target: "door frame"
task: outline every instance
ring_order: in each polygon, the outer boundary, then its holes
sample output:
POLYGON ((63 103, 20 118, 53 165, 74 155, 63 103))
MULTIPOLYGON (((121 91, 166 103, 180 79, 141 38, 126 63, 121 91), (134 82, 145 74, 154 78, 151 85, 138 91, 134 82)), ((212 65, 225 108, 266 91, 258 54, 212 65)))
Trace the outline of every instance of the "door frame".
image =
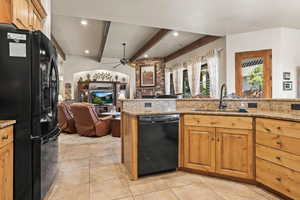
POLYGON ((264 70, 263 74, 264 78, 263 93, 263 97, 261 98, 272 98, 272 49, 267 49, 265 50, 251 51, 235 53, 235 84, 236 94, 239 96, 243 96, 242 87, 243 89, 242 79, 242 75, 241 64, 243 59, 261 57, 264 59, 264 65, 263 70, 264 70))

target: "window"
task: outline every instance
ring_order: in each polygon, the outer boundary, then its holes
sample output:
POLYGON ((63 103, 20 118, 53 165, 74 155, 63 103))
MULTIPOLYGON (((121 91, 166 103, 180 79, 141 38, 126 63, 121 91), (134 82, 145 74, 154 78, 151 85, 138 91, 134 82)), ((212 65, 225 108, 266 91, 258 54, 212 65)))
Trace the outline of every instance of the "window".
POLYGON ((175 95, 174 81, 173 78, 173 73, 170 73, 170 95, 175 95))
POLYGON ((235 70, 236 81, 235 79, 236 94, 239 96, 249 98, 271 98, 272 96, 272 50, 261 50, 259 51, 242 52, 236 53, 236 66, 235 70))
POLYGON ((205 64, 201 66, 200 81, 200 95, 202 96, 209 97, 210 95, 210 78, 208 70, 208 66, 209 65, 205 64))
POLYGON ((188 74, 188 70, 184 70, 183 73, 183 98, 190 98, 192 97, 189 85, 188 74))

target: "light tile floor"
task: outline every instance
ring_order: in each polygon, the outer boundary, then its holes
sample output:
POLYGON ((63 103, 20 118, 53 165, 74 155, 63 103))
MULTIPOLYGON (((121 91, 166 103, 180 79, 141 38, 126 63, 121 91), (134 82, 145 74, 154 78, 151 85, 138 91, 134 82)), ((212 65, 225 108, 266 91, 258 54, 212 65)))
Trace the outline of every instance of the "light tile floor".
POLYGON ((168 173, 142 178, 136 181, 130 181, 123 166, 120 163, 121 148, 120 139, 109 136, 98 138, 94 138, 82 137, 78 135, 72 135, 62 134, 60 138, 59 171, 55 182, 51 190, 47 196, 46 200, 274 200, 279 199, 271 194, 254 186, 234 182, 210 177, 187 173, 180 171, 168 173))

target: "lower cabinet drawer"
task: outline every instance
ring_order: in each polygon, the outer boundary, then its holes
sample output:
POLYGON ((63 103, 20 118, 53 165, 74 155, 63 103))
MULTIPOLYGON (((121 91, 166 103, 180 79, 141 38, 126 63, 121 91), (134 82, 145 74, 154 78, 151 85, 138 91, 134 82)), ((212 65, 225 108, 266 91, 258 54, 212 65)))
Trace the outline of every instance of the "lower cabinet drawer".
POLYGON ((256 131, 256 143, 259 144, 273 148, 287 152, 297 155, 300 155, 300 139, 286 136, 279 135, 277 134, 260 132, 256 131))
POLYGON ((296 171, 300 173, 300 156, 289 153, 275 149, 267 147, 262 145, 256 144, 256 156, 262 159, 267 160, 274 163, 291 169, 296 171))
POLYGON ((222 128, 241 129, 252 129, 252 123, 253 121, 251 117, 238 117, 228 116, 208 115, 196 115, 186 114, 188 115, 184 115, 184 125, 191 126, 211 127, 218 128, 222 128))
POLYGON ((294 199, 300 199, 300 173, 290 169, 274 164, 271 162, 258 158, 256 158, 256 180, 261 183, 285 195, 294 199))

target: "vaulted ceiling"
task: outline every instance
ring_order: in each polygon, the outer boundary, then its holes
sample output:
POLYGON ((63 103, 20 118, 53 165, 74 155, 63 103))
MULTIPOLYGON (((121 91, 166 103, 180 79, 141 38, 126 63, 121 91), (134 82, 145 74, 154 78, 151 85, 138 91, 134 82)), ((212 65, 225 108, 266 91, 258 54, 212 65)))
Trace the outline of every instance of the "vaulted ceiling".
MULTIPOLYGON (((202 34, 179 31, 165 30, 160 38, 156 38, 159 35, 161 29, 157 28, 115 22, 111 22, 109 28, 103 52, 103 57, 110 58, 123 58, 123 50, 122 43, 126 42, 126 57, 131 59, 133 55, 137 55, 136 59, 143 58, 145 56, 158 58, 159 57, 164 57, 204 36, 202 34), (151 47, 144 51, 139 55, 135 54, 153 37, 157 39, 155 44, 154 42, 151 47), (175 32, 177 32, 178 36, 174 36, 175 32)), ((105 22, 100 20, 88 19, 84 18, 60 15, 53 15, 52 20, 52 32, 55 38, 67 55, 71 55, 88 56, 86 57, 96 58, 99 54, 99 49, 101 48, 103 41, 105 22), (86 23, 84 26, 81 23, 83 19, 86 23), (84 52, 89 49, 89 54, 84 52)))
POLYGON ((98 55, 99 47, 101 42, 100 38, 102 37, 104 25, 103 21, 95 20, 88 20, 88 26, 81 26, 80 24, 81 18, 64 16, 56 15, 52 15, 52 32, 55 37, 57 41, 65 52, 66 54, 73 55, 77 55, 95 57, 98 55), (88 49, 90 52, 88 55, 83 52, 88 49))
POLYGON ((104 20, 155 27, 164 28, 175 30, 216 35, 222 35, 252 31, 262 29, 277 27, 283 27, 300 28, 300 11, 299 13, 300 4, 300 0, 189 0, 187 1, 181 0, 91 0, 85 1, 81 0, 52 0, 53 3, 52 8, 54 14, 81 17, 93 19, 104 20))

